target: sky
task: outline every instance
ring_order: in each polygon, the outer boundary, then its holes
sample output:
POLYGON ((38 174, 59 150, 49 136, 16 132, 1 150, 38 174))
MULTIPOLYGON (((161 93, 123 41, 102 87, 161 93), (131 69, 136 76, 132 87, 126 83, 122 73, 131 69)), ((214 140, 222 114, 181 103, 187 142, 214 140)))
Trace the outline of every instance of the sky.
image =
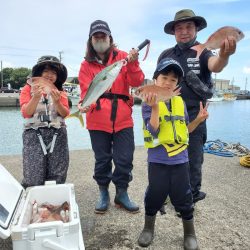
POLYGON ((203 44, 211 34, 221 27, 226 26, 235 26, 243 31, 245 38, 238 43, 236 53, 230 57, 229 63, 223 71, 216 74, 216 79, 228 79, 243 90, 246 89, 250 90, 250 0, 244 0, 166 0, 97 0, 93 1, 83 0, 9 0, 1 1, 0 44, 0 59, 3 67, 25 67, 32 68, 41 55, 53 55, 58 57, 61 53, 62 61, 68 69, 68 76, 77 76, 80 65, 84 58, 89 31, 90 23, 98 19, 108 22, 113 38, 119 49, 129 52, 132 47, 136 47, 147 38, 151 41, 150 51, 146 60, 142 61, 145 53, 145 49, 140 52, 140 65, 145 74, 146 78, 151 79, 156 65, 157 59, 162 51, 175 45, 175 37, 164 33, 164 25, 168 22, 173 20, 176 12, 181 9, 192 9, 196 15, 204 17, 208 23, 208 27, 198 33, 197 40, 203 44))

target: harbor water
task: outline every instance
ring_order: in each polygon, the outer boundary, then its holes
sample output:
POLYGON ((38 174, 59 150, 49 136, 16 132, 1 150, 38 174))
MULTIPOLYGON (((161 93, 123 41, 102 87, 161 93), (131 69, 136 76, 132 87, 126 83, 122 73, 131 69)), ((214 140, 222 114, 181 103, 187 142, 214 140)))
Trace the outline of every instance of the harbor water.
MULTIPOLYGON (((230 143, 240 143, 250 149, 250 100, 238 100, 236 101, 226 101, 210 103, 208 110, 209 110, 209 119, 207 120, 208 136, 207 140, 214 140, 218 139, 230 143)), ((6 108, 0 107, 0 155, 7 155, 22 154, 22 142, 23 120, 19 108, 6 108)), ((87 149, 91 148, 90 140, 88 132, 85 128, 81 127, 79 120, 75 118, 66 119, 68 133, 69 149, 74 150, 87 149)), ((141 112, 141 105, 135 105, 133 109, 133 115, 135 126, 134 125, 135 142, 136 146, 143 145, 142 123, 141 112)), ((72 113, 75 109, 74 107, 71 111, 72 113)))

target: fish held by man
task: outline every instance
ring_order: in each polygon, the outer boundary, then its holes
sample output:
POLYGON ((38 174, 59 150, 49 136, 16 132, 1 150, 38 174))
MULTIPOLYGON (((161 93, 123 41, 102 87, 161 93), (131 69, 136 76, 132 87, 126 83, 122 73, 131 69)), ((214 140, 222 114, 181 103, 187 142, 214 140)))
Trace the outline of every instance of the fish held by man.
POLYGON ((244 34, 241 30, 236 27, 230 26, 224 26, 216 31, 211 35, 210 36, 204 44, 199 44, 192 47, 191 49, 193 49, 197 51, 197 58, 201 55, 202 51, 206 48, 210 50, 215 50, 220 48, 224 40, 231 36, 232 38, 233 36, 237 43, 238 42, 244 38, 244 34))
POLYGON ((156 95, 156 98, 158 102, 160 101, 164 101, 169 100, 171 97, 175 96, 180 95, 180 93, 181 87, 174 88, 172 89, 168 87, 161 87, 154 84, 149 84, 151 85, 146 85, 139 87, 134 91, 134 95, 142 99, 143 100, 150 94, 156 95))

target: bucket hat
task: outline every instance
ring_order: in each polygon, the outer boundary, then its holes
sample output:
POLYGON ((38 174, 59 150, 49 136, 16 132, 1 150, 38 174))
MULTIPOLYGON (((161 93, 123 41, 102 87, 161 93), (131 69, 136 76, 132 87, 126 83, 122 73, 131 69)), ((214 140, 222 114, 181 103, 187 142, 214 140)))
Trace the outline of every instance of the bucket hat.
POLYGON ((90 27, 89 36, 90 37, 95 33, 100 32, 104 33, 109 36, 111 35, 111 32, 109 27, 107 23, 107 22, 101 20, 97 20, 92 23, 91 23, 90 27))
POLYGON ((175 60, 171 58, 164 58, 158 63, 153 76, 153 79, 156 79, 160 73, 160 72, 169 68, 173 69, 173 70, 179 77, 183 77, 184 76, 184 72, 180 64, 175 60))
POLYGON ((60 86, 66 81, 67 77, 67 70, 65 66, 61 63, 57 57, 49 55, 46 55, 39 58, 36 65, 32 68, 32 77, 40 76, 46 65, 51 66, 55 69, 57 74, 57 78, 56 85, 58 85, 60 86))
POLYGON ((174 35, 174 27, 178 22, 187 21, 194 21, 196 25, 198 31, 199 31, 207 27, 207 23, 205 19, 204 18, 200 16, 196 16, 194 12, 190 9, 185 9, 181 10, 176 13, 173 21, 167 23, 164 28, 165 33, 169 34, 174 35))

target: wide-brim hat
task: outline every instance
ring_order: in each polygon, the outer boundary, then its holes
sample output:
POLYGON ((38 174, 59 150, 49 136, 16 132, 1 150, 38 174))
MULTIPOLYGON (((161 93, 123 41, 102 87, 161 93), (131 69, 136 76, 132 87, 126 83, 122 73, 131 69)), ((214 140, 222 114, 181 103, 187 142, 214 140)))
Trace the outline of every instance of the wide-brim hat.
POLYGON ((60 85, 61 85, 66 81, 67 77, 67 68, 61 63, 57 57, 48 55, 47 56, 43 56, 38 59, 37 63, 32 69, 32 77, 39 76, 45 67, 46 65, 54 67, 57 73, 57 80, 56 82, 60 85))
POLYGON ((194 12, 192 10, 188 9, 185 9, 181 10, 176 13, 173 21, 167 23, 164 28, 165 33, 169 34, 174 35, 174 27, 178 22, 187 21, 194 21, 196 25, 197 29, 197 31, 199 31, 207 27, 207 23, 205 19, 204 18, 200 16, 196 16, 194 12))

